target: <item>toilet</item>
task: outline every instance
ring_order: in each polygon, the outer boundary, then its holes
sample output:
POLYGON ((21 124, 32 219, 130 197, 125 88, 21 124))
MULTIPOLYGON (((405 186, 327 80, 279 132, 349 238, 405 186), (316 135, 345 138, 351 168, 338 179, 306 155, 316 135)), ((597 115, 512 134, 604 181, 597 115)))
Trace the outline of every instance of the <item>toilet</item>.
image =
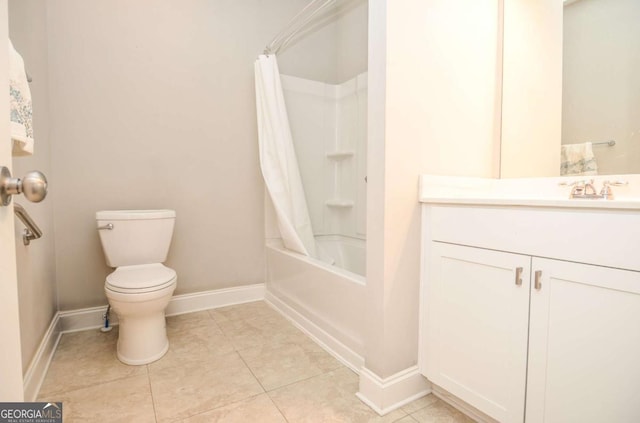
POLYGON ((166 260, 172 237, 175 219, 175 210, 120 210, 118 211, 100 211, 96 213, 97 227, 107 264, 117 269, 107 276, 105 284, 105 293, 112 310, 116 313, 119 323, 119 332, 117 346, 117 356, 120 361, 129 365, 144 365, 160 359, 168 350, 169 345, 166 333, 165 310, 177 285, 177 276, 174 270, 161 264, 166 260))

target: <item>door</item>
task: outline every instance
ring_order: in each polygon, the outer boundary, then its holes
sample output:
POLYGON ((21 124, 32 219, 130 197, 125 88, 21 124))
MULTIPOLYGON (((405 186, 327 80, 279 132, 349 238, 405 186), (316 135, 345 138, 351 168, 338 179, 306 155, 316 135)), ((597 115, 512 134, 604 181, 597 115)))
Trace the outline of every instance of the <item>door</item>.
MULTIPOLYGON (((15 247, 14 221, 13 206, 0 207, 0 401, 23 401, 23 387, 20 342, 20 328, 19 323, 15 247)), ((11 168, 11 145, 9 133, 8 71, 8 49, 5 41, 4 47, 0 49, 0 90, 6 93, 4 97, 5 101, 0 102, 0 130, 0 164, 11 168)), ((8 9, 7 0, 0 0, 0 39, 8 39, 8 9)))
POLYGON ((533 258, 532 271, 541 271, 538 284, 534 284, 531 295, 530 334, 526 423, 578 422, 583 423, 620 422, 640 422, 640 273, 554 260, 533 258))
POLYGON ((530 284, 530 257, 520 255, 449 244, 433 242, 431 259, 427 269, 426 292, 428 309, 426 375, 432 382, 501 422, 523 422, 524 413, 530 284))

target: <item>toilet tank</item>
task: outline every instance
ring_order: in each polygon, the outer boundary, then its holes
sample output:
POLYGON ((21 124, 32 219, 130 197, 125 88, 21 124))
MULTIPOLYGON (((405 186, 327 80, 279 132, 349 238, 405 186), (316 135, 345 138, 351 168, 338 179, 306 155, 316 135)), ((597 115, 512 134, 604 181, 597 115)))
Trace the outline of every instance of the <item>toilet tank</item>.
POLYGON ((143 264, 162 263, 166 260, 172 237, 176 213, 172 210, 118 210, 116 211, 100 211, 96 213, 97 227, 107 264, 112 267, 116 267, 143 264), (112 225, 112 229, 106 229, 110 224, 112 225))

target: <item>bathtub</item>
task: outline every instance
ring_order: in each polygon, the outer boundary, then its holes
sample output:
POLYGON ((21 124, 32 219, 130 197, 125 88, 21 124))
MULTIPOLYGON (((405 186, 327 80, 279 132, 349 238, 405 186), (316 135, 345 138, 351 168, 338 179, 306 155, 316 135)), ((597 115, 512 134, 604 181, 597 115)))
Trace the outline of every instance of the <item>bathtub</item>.
POLYGON ((267 263, 266 282, 266 299, 286 316, 330 350, 352 369, 359 371, 363 364, 364 306, 366 280, 364 276, 366 259, 364 240, 339 236, 317 236, 316 241, 324 253, 332 257, 333 264, 286 250, 279 239, 267 241, 266 252, 267 263))
POLYGON ((350 276, 360 283, 365 283, 366 265, 366 249, 364 240, 348 237, 331 235, 329 236, 315 236, 316 246, 323 256, 321 261, 355 274, 350 276), (361 279, 354 275, 358 275, 363 278, 361 279))

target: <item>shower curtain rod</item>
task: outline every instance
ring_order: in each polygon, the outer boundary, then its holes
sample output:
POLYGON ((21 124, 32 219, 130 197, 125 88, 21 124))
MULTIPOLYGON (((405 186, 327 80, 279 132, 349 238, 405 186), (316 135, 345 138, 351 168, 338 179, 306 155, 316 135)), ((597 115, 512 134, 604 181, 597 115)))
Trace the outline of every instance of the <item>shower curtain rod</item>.
POLYGON ((286 25, 267 45, 264 50, 264 55, 276 54, 285 46, 321 12, 337 0, 313 0, 308 4, 286 24, 286 25))

